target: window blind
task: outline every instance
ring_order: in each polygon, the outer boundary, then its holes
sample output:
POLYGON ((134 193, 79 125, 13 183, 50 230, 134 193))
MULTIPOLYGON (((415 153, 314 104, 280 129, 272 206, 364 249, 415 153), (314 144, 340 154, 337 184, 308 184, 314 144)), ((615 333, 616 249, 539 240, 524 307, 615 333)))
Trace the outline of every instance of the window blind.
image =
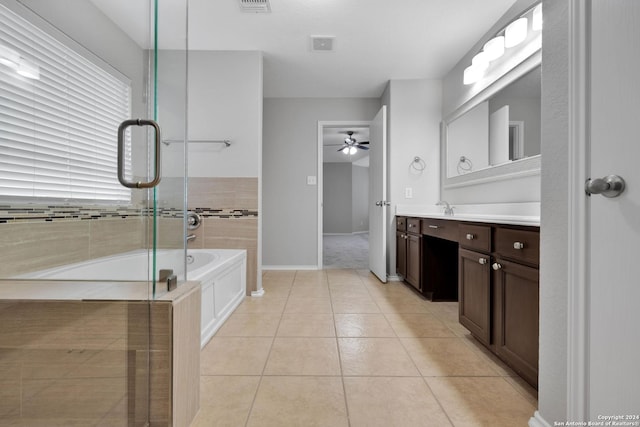
MULTIPOLYGON (((120 123, 130 117, 131 85, 112 75, 12 11, 0 5, 0 200, 20 199, 30 202, 71 200, 75 201, 129 203, 131 198, 130 190, 120 185, 117 178, 117 128, 120 123), (19 74, 25 65, 31 72, 19 74)), ((125 175, 131 178, 131 149, 127 140, 125 175)))

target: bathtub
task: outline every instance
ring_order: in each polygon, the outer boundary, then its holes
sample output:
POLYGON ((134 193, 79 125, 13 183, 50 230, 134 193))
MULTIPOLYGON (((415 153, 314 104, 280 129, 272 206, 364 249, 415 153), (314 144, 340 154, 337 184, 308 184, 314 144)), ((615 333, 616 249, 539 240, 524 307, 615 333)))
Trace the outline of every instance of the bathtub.
MULTIPOLYGON (((229 249, 190 249, 187 253, 187 280, 200 282, 202 294, 201 321, 201 348, 206 344, 242 301, 246 293, 246 251, 229 249)), ((61 284, 67 291, 61 289, 56 292, 58 300, 62 293, 67 293, 70 297, 82 299, 122 299, 113 295, 127 294, 126 299, 145 299, 150 293, 146 290, 130 284, 114 283, 105 287, 104 282, 112 281, 117 282, 146 282, 150 278, 148 252, 144 250, 138 250, 82 262, 66 265, 17 276, 16 279, 66 280, 77 281, 97 280, 102 282, 93 289, 87 289, 86 284, 76 283, 61 284)), ((156 269, 170 265, 182 267, 183 250, 163 250, 156 251, 156 269)), ((167 290, 158 284, 156 298, 161 297, 167 290)))

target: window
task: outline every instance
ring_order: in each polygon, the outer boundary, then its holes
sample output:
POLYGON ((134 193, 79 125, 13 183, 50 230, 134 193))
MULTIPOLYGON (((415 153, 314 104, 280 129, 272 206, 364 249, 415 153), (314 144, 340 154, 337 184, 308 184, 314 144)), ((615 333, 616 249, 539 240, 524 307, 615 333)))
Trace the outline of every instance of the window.
MULTIPOLYGON (((0 5, 0 201, 21 200, 26 202, 69 201, 107 203, 129 203, 131 198, 130 190, 120 185, 117 179, 117 130, 119 123, 130 117, 131 84, 90 61, 16 13, 0 5)), ((131 177, 131 152, 126 154, 126 175, 131 177)))

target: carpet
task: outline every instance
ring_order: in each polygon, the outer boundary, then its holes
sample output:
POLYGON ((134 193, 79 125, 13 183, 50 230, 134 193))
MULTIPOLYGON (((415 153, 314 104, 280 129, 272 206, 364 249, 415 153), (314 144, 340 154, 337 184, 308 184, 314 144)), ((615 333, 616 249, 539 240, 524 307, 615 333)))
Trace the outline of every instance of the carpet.
POLYGON ((369 233, 360 233, 351 235, 323 235, 323 264, 325 269, 349 268, 352 269, 369 269, 369 233))

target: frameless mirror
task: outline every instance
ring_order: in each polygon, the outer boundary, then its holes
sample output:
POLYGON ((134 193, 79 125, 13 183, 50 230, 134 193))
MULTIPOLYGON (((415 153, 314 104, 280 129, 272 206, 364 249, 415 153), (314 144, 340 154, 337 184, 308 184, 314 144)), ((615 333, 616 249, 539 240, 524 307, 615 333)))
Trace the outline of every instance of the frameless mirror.
POLYGON ((446 124, 446 179, 465 175, 539 155, 540 151, 540 125, 541 67, 538 66, 486 99, 481 101, 461 115, 446 124))

